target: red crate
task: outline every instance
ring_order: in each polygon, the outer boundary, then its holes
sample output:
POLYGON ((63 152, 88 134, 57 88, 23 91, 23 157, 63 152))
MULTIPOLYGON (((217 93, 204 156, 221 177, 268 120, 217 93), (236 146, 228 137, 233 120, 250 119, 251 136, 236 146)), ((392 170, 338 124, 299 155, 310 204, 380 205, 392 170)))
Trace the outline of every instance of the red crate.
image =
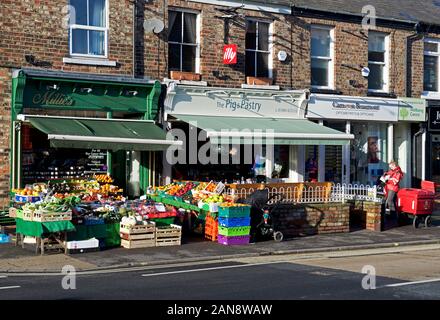
POLYGON ((206 216, 205 225, 205 239, 209 240, 210 241, 217 241, 218 235, 218 219, 211 216, 207 215, 209 216, 206 216))
POLYGON ((431 192, 425 190, 417 189, 401 189, 398 193, 398 208, 399 212, 408 213, 414 215, 431 215, 433 212, 435 194, 431 192))

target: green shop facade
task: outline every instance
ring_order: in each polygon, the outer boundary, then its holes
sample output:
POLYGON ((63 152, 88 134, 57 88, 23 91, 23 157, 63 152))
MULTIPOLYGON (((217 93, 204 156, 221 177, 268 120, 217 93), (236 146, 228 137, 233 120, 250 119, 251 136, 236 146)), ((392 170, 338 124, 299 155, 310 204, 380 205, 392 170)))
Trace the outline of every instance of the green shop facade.
POLYGON ((28 184, 56 179, 81 178, 95 174, 110 174, 115 178, 115 182, 130 196, 136 197, 145 193, 147 187, 158 183, 163 150, 180 142, 165 139, 167 134, 155 123, 159 113, 159 100, 161 93, 161 84, 157 81, 116 76, 51 71, 36 69, 21 69, 14 72, 12 81, 13 89, 11 115, 11 172, 10 185, 11 189, 22 188, 28 184))

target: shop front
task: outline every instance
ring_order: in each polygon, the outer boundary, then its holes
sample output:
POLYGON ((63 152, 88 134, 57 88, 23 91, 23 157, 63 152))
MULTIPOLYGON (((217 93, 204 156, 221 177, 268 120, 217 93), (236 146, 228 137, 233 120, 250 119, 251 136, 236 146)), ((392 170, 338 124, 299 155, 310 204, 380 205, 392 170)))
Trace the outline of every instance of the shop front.
POLYGON ((425 121, 425 109, 423 100, 406 98, 390 99, 312 94, 307 111, 307 118, 318 122, 326 126, 353 134, 354 138, 350 145, 337 148, 330 146, 322 146, 313 150, 318 163, 318 174, 320 182, 328 179, 337 182, 356 184, 376 185, 378 179, 388 168, 388 163, 393 160, 398 162, 406 176, 400 186, 408 186, 412 184, 411 177, 413 170, 412 165, 415 163, 411 156, 417 154, 412 151, 413 141, 413 126, 425 121))
POLYGON ((426 157, 419 160, 426 168, 426 180, 430 180, 440 184, 440 100, 427 100, 428 108, 428 122, 426 130, 420 135, 420 141, 424 148, 426 148, 426 157))
POLYGON ((200 179, 208 181, 212 180, 230 183, 250 184, 264 181, 275 183, 317 181, 312 172, 312 163, 307 164, 306 151, 323 146, 338 148, 348 145, 353 137, 350 133, 343 132, 310 121, 305 118, 309 94, 306 90, 290 91, 201 87, 173 84, 169 86, 165 106, 165 121, 170 135, 178 140, 184 140, 184 148, 172 150, 165 155, 163 160, 165 182, 170 182, 171 179, 186 180, 200 179))
POLYGON ((71 73, 27 69, 15 71, 13 78, 13 90, 11 134, 11 189, 19 189, 25 186, 54 180, 73 179, 81 179, 100 174, 111 174, 129 196, 135 197, 145 193, 147 187, 156 183, 155 164, 160 165, 161 151, 176 142, 166 140, 164 131, 154 123, 158 112, 158 101, 161 90, 161 83, 124 77, 71 73))

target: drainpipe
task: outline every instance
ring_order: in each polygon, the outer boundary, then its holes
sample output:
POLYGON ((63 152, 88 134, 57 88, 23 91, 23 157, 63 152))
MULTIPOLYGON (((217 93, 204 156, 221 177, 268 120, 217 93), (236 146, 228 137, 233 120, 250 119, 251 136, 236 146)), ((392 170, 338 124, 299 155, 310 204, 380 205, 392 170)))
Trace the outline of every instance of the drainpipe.
MULTIPOLYGON (((417 169, 416 160, 417 162, 416 155, 416 139, 421 135, 425 134, 426 130, 425 126, 422 123, 421 126, 418 132, 414 134, 412 141, 412 153, 413 173, 416 174, 417 174, 417 169)), ((422 171, 424 166, 423 163, 425 156, 424 157, 424 152, 426 147, 423 145, 422 146, 422 171)), ((423 179, 424 177, 424 172, 422 172, 422 176, 423 179)))

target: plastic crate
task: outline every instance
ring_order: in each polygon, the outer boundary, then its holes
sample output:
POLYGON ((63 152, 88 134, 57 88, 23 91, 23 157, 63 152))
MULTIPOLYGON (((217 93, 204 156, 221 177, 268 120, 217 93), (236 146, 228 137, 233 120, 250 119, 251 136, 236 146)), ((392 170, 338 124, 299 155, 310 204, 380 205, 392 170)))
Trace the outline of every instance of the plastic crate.
POLYGON ((235 227, 250 226, 250 217, 230 218, 219 217, 218 221, 218 225, 222 227, 230 228, 231 227, 235 227))
POLYGON ((249 235, 245 236, 233 236, 229 237, 227 236, 219 235, 218 238, 217 242, 220 244, 225 245, 246 245, 250 243, 250 237, 249 235))
POLYGON ((15 195, 15 202, 21 203, 30 202, 32 203, 37 202, 42 200, 43 199, 39 196, 31 196, 19 195, 15 195))
POLYGON ((219 217, 226 218, 233 218, 250 217, 250 206, 242 206, 228 207, 224 207, 220 206, 219 209, 219 217))
POLYGON ((219 226, 219 235, 228 236, 245 236, 250 234, 250 230, 251 228, 250 226, 242 227, 237 227, 227 228, 219 226))
POLYGON ((0 234, 0 243, 9 243, 10 241, 10 239, 8 235, 4 234, 0 234))
POLYGON ((169 226, 175 222, 175 217, 169 217, 167 218, 163 218, 149 219, 154 222, 155 222, 157 226, 169 226))
POLYGON ((211 216, 206 216, 205 223, 205 228, 218 228, 219 223, 217 219, 211 216))
POLYGON ((84 221, 84 225, 90 226, 93 225, 101 225, 105 224, 105 220, 102 218, 92 219, 88 219, 86 218, 82 221, 84 221))

